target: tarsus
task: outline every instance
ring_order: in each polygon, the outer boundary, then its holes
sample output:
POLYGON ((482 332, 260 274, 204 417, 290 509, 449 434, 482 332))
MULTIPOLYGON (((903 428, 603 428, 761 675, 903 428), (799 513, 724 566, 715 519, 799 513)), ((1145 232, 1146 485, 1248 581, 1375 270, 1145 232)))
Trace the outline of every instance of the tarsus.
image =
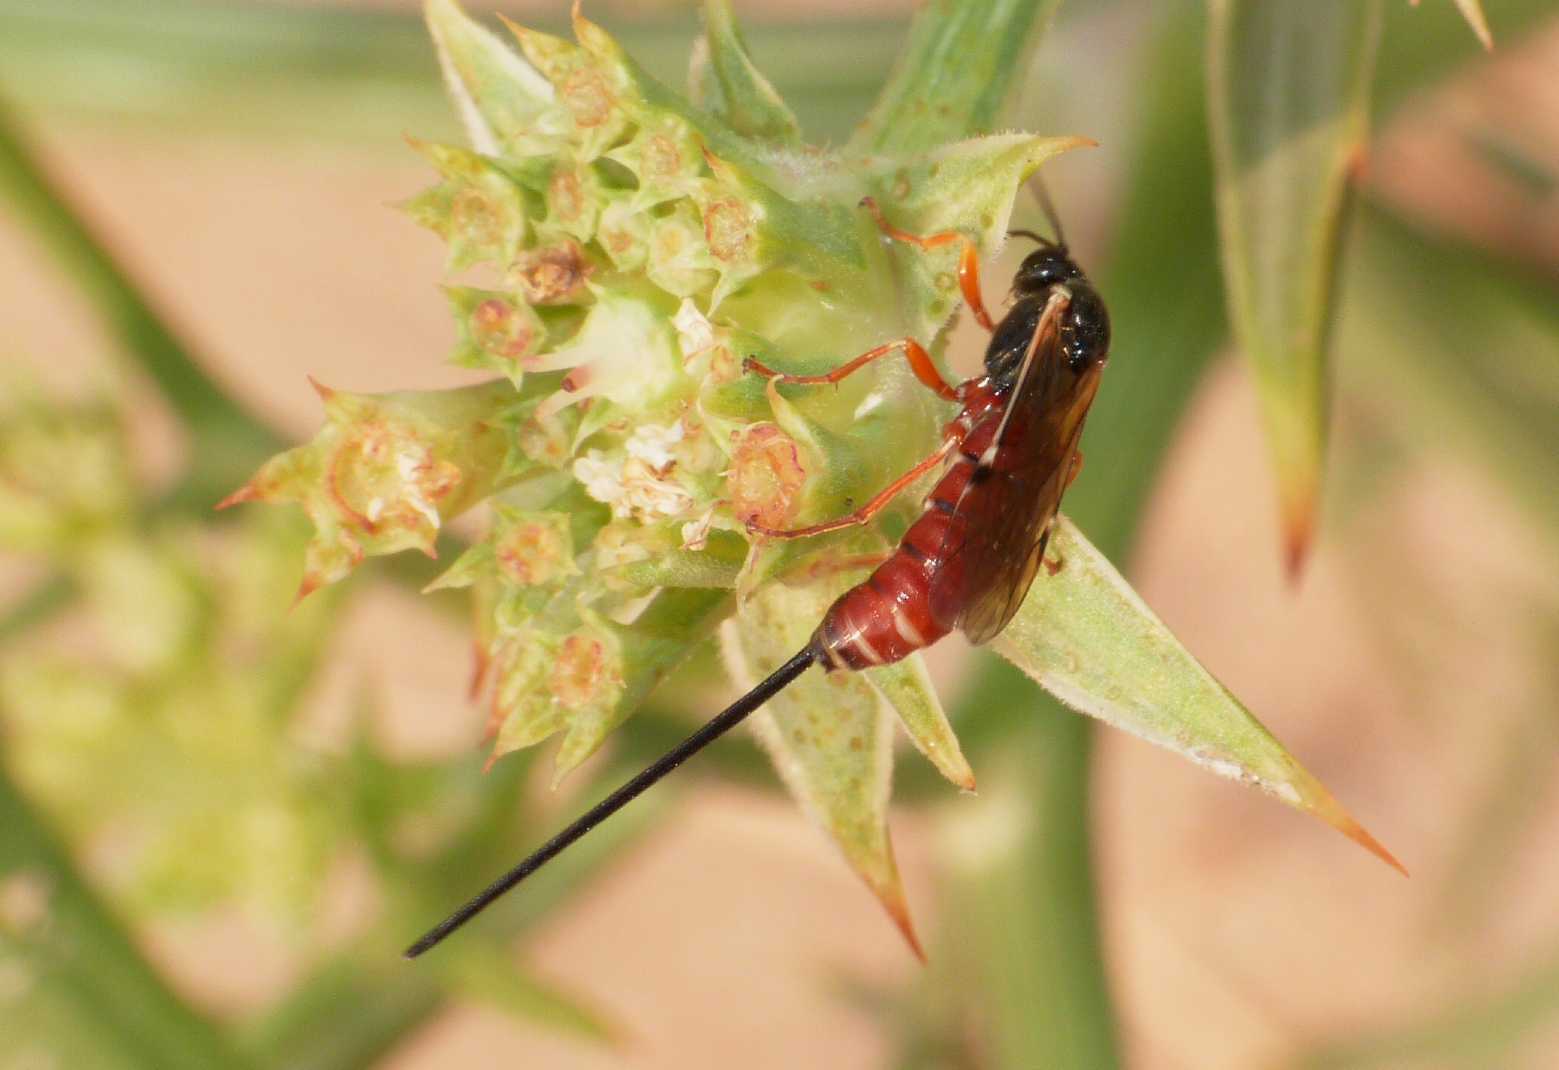
POLYGON ((430 950, 468 922, 499 898, 700 750, 726 733, 794 680, 820 657, 816 645, 809 644, 739 699, 585 813, 542 846, 422 936, 403 953, 410 960, 430 950))

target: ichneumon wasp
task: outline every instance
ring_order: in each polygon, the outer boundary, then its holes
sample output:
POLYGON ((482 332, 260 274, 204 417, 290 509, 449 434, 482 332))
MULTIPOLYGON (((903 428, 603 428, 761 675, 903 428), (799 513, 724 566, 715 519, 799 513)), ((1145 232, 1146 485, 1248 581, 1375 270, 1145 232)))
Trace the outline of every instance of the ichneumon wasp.
POLYGON ((1081 468, 1078 442, 1107 358, 1110 338, 1109 318, 1101 297, 1072 258, 1047 196, 1041 198, 1057 234, 1054 242, 1027 231, 1012 231, 1039 244, 1015 273, 1013 304, 998 324, 982 303, 976 245, 962 232, 914 235, 892 226, 871 197, 861 201, 887 238, 926 249, 961 243, 959 278, 962 294, 978 322, 991 332, 982 374, 954 386, 944 380, 926 350, 912 337, 877 346, 824 376, 781 375, 749 358, 745 369, 780 384, 833 384, 881 357, 901 352, 921 383, 962 408, 944 430, 940 447, 853 513, 824 523, 784 530, 749 524, 750 532, 765 538, 800 538, 867 523, 900 492, 939 465, 947 466, 898 546, 866 579, 837 598, 805 647, 739 699, 591 809, 419 939, 404 954, 411 959, 430 949, 694 754, 735 726, 816 663, 827 671, 858 670, 895 662, 959 629, 975 644, 989 641, 1011 621, 1043 563, 1050 534, 1063 493, 1081 468))

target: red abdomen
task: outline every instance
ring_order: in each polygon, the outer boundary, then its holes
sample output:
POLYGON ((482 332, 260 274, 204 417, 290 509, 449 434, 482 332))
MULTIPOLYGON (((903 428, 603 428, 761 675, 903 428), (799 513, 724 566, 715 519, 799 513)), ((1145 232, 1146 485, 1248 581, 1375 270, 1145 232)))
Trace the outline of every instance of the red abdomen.
POLYGON ((952 550, 963 545, 967 520, 957 509, 980 454, 994 438, 1003 409, 999 399, 982 392, 969 399, 955 426, 962 434, 961 451, 926 498, 923 514, 909 527, 895 552, 862 583, 841 595, 825 615, 814 636, 826 668, 858 670, 893 663, 941 639, 953 629, 958 609, 963 564, 952 550))

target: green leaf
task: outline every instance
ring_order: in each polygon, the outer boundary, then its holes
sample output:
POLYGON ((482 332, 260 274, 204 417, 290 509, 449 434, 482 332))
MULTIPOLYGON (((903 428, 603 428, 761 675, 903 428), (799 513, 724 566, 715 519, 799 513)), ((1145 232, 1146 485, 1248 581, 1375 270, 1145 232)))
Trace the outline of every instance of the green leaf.
POLYGON ((1254 370, 1278 485, 1286 561, 1292 576, 1300 570, 1315 529, 1327 435, 1328 352, 1340 248, 1352 167, 1364 148, 1370 82, 1381 23, 1381 0, 1315 0, 1302 4, 1239 0, 1214 0, 1209 30, 1209 104, 1225 277, 1234 333, 1254 370))
POLYGON ((1527 274, 1461 242, 1430 235, 1374 209, 1362 218, 1355 287, 1341 324, 1340 341, 1350 358, 1341 364, 1343 387, 1349 398, 1376 409, 1417 445, 1475 463, 1492 476, 1552 541, 1559 541, 1559 499, 1553 492, 1554 457, 1559 456, 1559 422, 1553 418, 1559 395, 1559 302, 1552 279, 1527 274))
POLYGON ((750 137, 786 144, 799 144, 801 135, 799 123, 771 84, 753 64, 737 25, 730 0, 706 0, 704 7, 705 32, 696 44, 689 76, 691 95, 694 102, 722 120, 735 131, 750 137))
POLYGON ((491 154, 517 145, 546 148, 548 134, 562 134, 552 128, 557 112, 554 89, 547 79, 497 37, 466 16, 455 0, 426 0, 425 12, 428 28, 436 46, 447 89, 458 110, 469 139, 476 151, 491 154))
MULTIPOLYGON (((1077 820, 1077 798, 1086 798, 1090 752, 1087 722, 1062 710, 1016 710, 1003 702, 1007 715, 1026 718, 1028 729, 1004 749, 985 778, 980 806, 946 807, 937 823, 938 857, 946 871, 945 914, 957 924, 945 952, 951 984, 971 1021, 978 1024, 978 1045, 990 1054, 976 1065, 1007 1068, 1052 1067, 1107 1068, 1121 1065, 1108 1013, 1109 997, 1104 971, 1098 967, 1097 902, 1090 872, 1088 826, 1077 820)), ((933 970, 942 966, 943 948, 937 947, 933 970)))
POLYGON ((1009 99, 1025 75, 1029 60, 1061 0, 964 0, 924 4, 917 15, 888 83, 846 147, 848 154, 915 151, 999 128, 1009 99))
MULTIPOLYGON (((886 819, 892 772, 893 718, 875 690, 859 674, 808 671, 751 717, 754 729, 792 795, 835 840, 847 860, 875 894, 917 955, 922 957, 894 857, 886 819)), ((816 624, 831 603, 850 583, 837 576, 806 585, 768 584, 741 605, 736 618, 722 630, 724 649, 733 678, 745 691, 806 645, 816 624)))
POLYGON ((1039 576, 1015 619, 993 643, 995 649, 1070 707, 1172 751, 1213 772, 1254 787, 1299 810, 1320 818, 1400 870, 1401 866, 1259 722, 1187 652, 1106 559, 1062 516, 1057 522, 1050 552, 1063 563, 1056 574, 1039 576))
POLYGON ((893 709, 914 745, 950 781, 965 791, 975 792, 974 773, 964 755, 935 691, 922 657, 916 654, 896 664, 873 669, 864 674, 867 680, 893 709))
POLYGON ((1203 84, 1189 73, 1202 69, 1205 37, 1204 4, 1197 0, 1179 0, 1158 14, 1132 89, 1140 114, 1128 140, 1135 148, 1123 171, 1129 183, 1120 205, 1114 238, 1097 281, 1109 308, 1112 322, 1111 364, 1089 416, 1082 447, 1088 458, 1084 473, 1067 492, 1068 512, 1110 558, 1122 561, 1129 552, 1137 518, 1157 479, 1162 459, 1208 363, 1226 338, 1225 307, 1217 258, 1215 212, 1203 84))

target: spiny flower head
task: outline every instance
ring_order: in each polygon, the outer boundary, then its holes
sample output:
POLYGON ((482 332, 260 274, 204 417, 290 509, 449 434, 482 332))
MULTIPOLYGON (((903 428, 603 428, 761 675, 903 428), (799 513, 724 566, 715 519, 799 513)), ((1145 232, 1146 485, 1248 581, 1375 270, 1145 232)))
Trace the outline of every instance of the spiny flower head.
POLYGON ((444 522, 485 499, 493 504, 488 536, 466 551, 435 585, 472 587, 483 616, 478 639, 491 673, 494 735, 499 753, 569 731, 562 767, 584 758, 669 667, 661 646, 645 643, 635 623, 645 607, 685 583, 750 591, 828 545, 759 546, 746 539, 748 523, 776 526, 842 512, 931 446, 940 413, 893 368, 805 397, 782 398, 741 369, 748 355, 785 371, 820 371, 892 336, 934 337, 956 305, 952 258, 890 248, 858 202, 874 195, 901 226, 922 230, 961 229, 988 248, 1000 240, 1016 186, 1039 162, 1072 142, 1009 134, 906 157, 851 155, 803 145, 795 119, 746 58, 718 3, 702 61, 746 73, 722 89, 707 79, 702 108, 652 82, 603 30, 574 13, 576 43, 510 24, 519 53, 465 17, 450 0, 433 0, 427 12, 443 68, 472 140, 470 148, 413 141, 440 179, 404 207, 447 242, 456 363, 502 376, 492 384, 439 394, 353 395, 322 389, 329 423, 314 442, 276 458, 230 500, 297 501, 316 524, 303 589, 340 579, 367 556, 412 548, 431 554, 444 522))

